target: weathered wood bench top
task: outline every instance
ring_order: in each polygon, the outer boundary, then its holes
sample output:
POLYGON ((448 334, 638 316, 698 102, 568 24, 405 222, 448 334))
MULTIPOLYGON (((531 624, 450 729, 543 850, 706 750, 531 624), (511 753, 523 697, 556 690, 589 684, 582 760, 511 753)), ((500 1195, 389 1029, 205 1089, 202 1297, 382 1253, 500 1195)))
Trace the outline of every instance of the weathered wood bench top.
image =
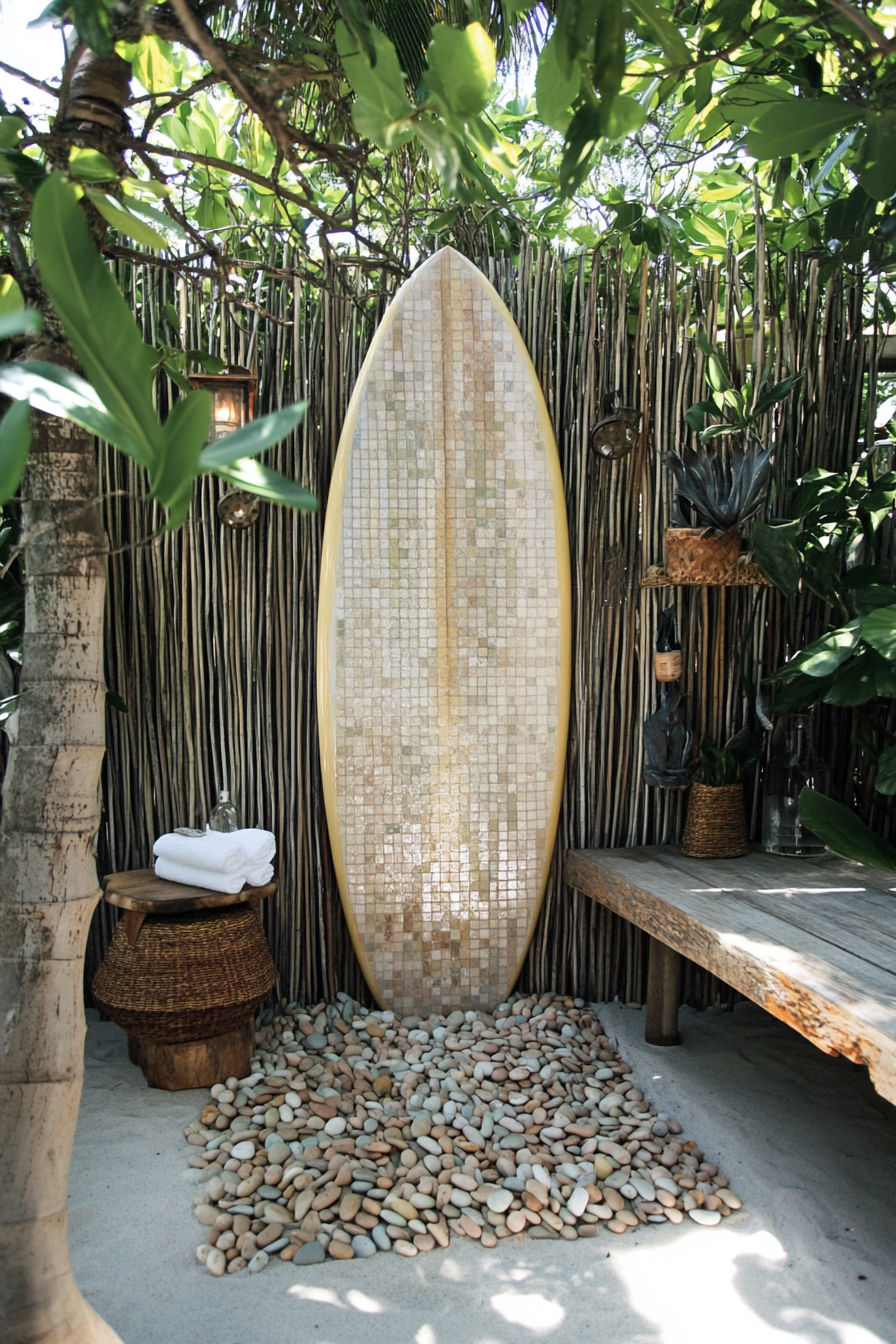
POLYGON ((648 1038, 663 1045, 675 1041, 672 996, 677 1011, 678 954, 688 957, 797 1030, 825 1052, 866 1064, 877 1091, 896 1105, 896 875, 831 858, 816 860, 789 859, 758 851, 734 860, 691 860, 669 845, 620 849, 568 851, 563 876, 567 884, 609 908, 652 936, 648 996, 648 1038))

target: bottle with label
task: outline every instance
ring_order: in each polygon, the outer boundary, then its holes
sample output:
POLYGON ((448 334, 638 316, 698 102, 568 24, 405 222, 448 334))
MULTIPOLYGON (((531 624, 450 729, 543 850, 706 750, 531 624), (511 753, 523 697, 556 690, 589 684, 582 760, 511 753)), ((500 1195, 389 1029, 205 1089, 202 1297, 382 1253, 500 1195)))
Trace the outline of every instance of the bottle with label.
POLYGON ((762 843, 767 852, 796 857, 818 857, 826 852, 824 843, 801 824, 799 817, 799 794, 804 787, 814 788, 825 794, 829 793, 830 769, 816 751, 813 735, 813 718, 810 712, 793 712, 780 715, 772 733, 768 763, 764 772, 763 787, 762 843))
POLYGON ((208 824, 208 830, 213 831, 227 833, 235 832, 240 828, 238 814, 235 806, 230 799, 229 790, 220 790, 219 795, 219 800, 212 812, 208 824))
POLYGON ((668 606, 662 613, 657 627, 656 648, 654 655, 654 675, 659 682, 673 682, 681 677, 683 664, 680 644, 677 638, 674 606, 668 606))

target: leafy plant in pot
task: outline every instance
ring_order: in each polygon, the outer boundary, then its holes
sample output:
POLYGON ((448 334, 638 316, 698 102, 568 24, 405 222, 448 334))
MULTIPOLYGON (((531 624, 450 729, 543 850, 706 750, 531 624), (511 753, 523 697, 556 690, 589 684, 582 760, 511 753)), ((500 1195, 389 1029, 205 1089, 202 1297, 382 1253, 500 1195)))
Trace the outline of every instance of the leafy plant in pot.
POLYGON ((772 455, 755 432, 759 421, 777 403, 783 400, 799 381, 799 374, 770 386, 768 368, 754 385, 748 382, 741 391, 734 388, 727 359, 713 348, 704 332, 697 335, 697 344, 706 357, 706 375, 711 397, 690 407, 684 418, 697 433, 700 448, 683 447, 679 453, 663 453, 663 460, 674 473, 676 492, 672 523, 664 533, 667 573, 672 582, 719 583, 730 578, 740 555, 740 533, 743 526, 757 515, 765 502, 771 477, 772 455), (730 441, 717 447, 701 446, 722 438, 730 441), (726 417, 719 423, 706 423, 709 416, 726 417))
POLYGON ((758 761, 761 748, 761 736, 756 732, 744 727, 719 748, 707 737, 700 745, 700 769, 703 779, 692 784, 681 848, 684 855, 697 858, 726 858, 742 856, 749 851, 749 845, 742 779, 743 773, 758 761))

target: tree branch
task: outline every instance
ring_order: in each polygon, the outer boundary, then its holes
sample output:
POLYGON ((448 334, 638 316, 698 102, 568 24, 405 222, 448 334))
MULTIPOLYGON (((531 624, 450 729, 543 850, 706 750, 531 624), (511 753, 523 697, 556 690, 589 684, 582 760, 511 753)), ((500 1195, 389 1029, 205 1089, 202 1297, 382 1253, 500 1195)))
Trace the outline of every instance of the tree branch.
POLYGON ((8 64, 0 60, 0 69, 55 98, 59 99, 59 90, 19 69, 8 64))
POLYGON ((883 31, 868 15, 856 8, 847 0, 827 0, 830 7, 840 14, 850 23, 857 28, 880 50, 887 54, 896 53, 896 40, 887 38, 883 31))

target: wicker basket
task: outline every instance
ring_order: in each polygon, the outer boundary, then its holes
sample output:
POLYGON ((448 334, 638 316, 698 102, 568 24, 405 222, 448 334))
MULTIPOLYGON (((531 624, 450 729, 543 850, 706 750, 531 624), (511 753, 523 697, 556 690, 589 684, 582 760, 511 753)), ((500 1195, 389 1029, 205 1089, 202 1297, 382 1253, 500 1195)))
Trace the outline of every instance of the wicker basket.
POLYGON ((667 575, 672 582, 689 582, 702 581, 710 584, 723 582, 731 576, 736 569, 740 552, 740 537, 736 530, 715 534, 704 529, 667 527, 664 533, 667 575))
POLYGON ((276 980, 276 973, 258 916, 249 906, 240 905, 222 909, 201 910, 182 915, 146 916, 134 946, 129 946, 123 921, 119 922, 93 984, 93 996, 102 1011, 137 1039, 172 1043, 187 1042, 225 1034, 244 1023, 264 1000, 276 980))
POLYGON ((696 783, 691 787, 686 820, 681 846, 682 855, 697 858, 729 858, 746 855, 749 851, 743 788, 742 784, 734 784, 717 787, 696 783))

